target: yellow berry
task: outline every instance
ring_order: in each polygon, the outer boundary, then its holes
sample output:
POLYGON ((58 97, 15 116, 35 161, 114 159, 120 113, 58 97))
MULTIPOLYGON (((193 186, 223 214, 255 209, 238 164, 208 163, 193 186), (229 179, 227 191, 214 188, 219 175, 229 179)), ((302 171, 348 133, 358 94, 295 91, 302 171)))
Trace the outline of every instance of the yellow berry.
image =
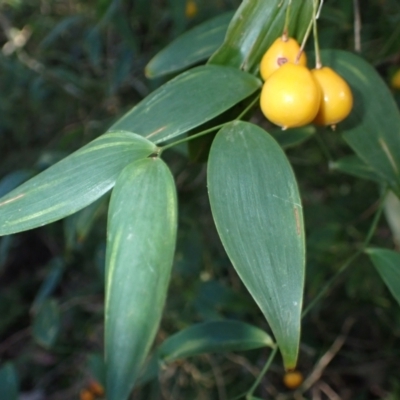
POLYGON ((185 13, 186 17, 190 19, 196 16, 198 12, 198 8, 196 2, 193 0, 187 0, 186 4, 185 13))
POLYGON ((399 90, 400 88, 400 69, 398 69, 393 76, 391 80, 391 88, 399 90))
POLYGON ((284 375, 283 380, 284 385, 288 388, 291 389, 295 389, 299 387, 302 384, 303 380, 303 375, 298 371, 291 371, 293 372, 288 372, 284 375))
MULTIPOLYGON (((292 63, 296 63, 296 59, 300 51, 300 47, 296 40, 292 38, 281 37, 276 40, 266 52, 263 57, 261 61, 260 68, 260 73, 263 80, 267 80, 279 67, 288 62, 292 63)), ((307 62, 306 56, 303 51, 297 64, 306 66, 307 62)))
POLYGON ((319 69, 315 69, 311 71, 320 86, 322 94, 320 107, 314 123, 318 125, 334 125, 345 119, 351 112, 353 105, 353 97, 349 86, 345 80, 333 70, 327 66, 319 69))
POLYGON ((311 72, 304 66, 287 63, 274 72, 264 84, 261 92, 260 105, 262 112, 270 121, 284 129, 303 126, 313 121, 318 111, 320 103, 321 93, 320 89, 311 72))

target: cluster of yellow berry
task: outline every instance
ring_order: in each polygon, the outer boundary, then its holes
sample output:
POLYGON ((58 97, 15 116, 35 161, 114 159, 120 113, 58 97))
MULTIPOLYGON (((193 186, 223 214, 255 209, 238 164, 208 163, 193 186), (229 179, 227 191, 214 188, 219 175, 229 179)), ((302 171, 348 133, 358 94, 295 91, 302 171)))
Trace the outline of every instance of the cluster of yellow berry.
POLYGON ((329 125, 333 126, 347 117, 353 107, 353 99, 351 91, 345 80, 329 67, 318 67, 312 70, 308 70, 306 56, 295 39, 287 37, 285 34, 276 40, 263 56, 260 66, 260 74, 265 82, 262 89, 260 101, 261 110, 269 120, 283 129, 302 126, 312 123, 319 125, 329 125))

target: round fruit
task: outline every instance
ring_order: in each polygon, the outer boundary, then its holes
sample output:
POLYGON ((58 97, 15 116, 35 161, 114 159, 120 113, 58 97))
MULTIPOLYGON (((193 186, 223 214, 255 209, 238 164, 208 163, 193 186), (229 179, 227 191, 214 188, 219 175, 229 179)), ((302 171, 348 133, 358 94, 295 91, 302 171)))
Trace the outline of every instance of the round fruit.
POLYGON ((306 67, 299 65, 287 63, 273 73, 269 79, 264 84, 261 93, 260 104, 262 112, 271 122, 282 127, 283 129, 303 126, 313 121, 319 109, 321 95, 319 87, 312 74, 306 67))
POLYGON ((399 90, 400 88, 400 69, 398 69, 393 76, 391 80, 391 88, 399 90))
POLYGON ((303 380, 303 375, 298 371, 291 371, 293 372, 288 372, 284 375, 283 380, 284 385, 288 388, 291 389, 295 389, 299 387, 302 384, 303 380))
MULTIPOLYGON (((292 63, 296 63, 296 58, 300 51, 300 47, 296 40, 292 38, 288 38, 283 36, 277 39, 266 52, 263 57, 261 61, 260 68, 260 73, 263 80, 267 80, 272 73, 276 71, 279 67, 288 62, 292 63)), ((303 51, 297 64, 306 66, 307 62, 306 56, 303 51)))
POLYGON ((350 88, 344 79, 329 67, 324 67, 319 69, 315 69, 311 71, 320 86, 322 94, 320 107, 317 115, 314 121, 316 125, 334 125, 346 118, 351 112, 353 104, 353 97, 350 88))

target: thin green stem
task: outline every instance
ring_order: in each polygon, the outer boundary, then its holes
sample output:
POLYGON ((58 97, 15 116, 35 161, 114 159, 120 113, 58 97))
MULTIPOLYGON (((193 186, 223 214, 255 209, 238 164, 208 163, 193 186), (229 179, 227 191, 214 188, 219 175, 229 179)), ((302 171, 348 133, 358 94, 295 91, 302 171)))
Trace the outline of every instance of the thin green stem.
POLYGON ((247 400, 249 400, 259 385, 265 374, 266 374, 276 355, 278 350, 278 346, 276 346, 271 353, 265 365, 256 380, 252 386, 248 391, 246 397, 247 400))
POLYGON ((320 52, 319 42, 318 35, 317 23, 318 7, 319 9, 318 4, 319 0, 314 0, 313 7, 314 5, 314 9, 313 14, 314 14, 313 23, 313 33, 314 39, 315 55, 316 69, 320 69, 322 66, 320 52))
POLYGON ((260 92, 252 101, 238 116, 235 120, 241 120, 253 107, 256 104, 260 97, 260 92))
POLYGON ((160 154, 167 149, 188 141, 193 140, 197 138, 205 135, 221 128, 225 126, 228 122, 213 127, 195 134, 173 142, 161 147, 160 150, 160 154))
POLYGON ((251 109, 256 103, 259 99, 260 95, 259 93, 252 101, 235 119, 219 125, 213 127, 195 134, 173 142, 165 145, 165 146, 160 147, 158 154, 160 155, 161 153, 167 149, 175 146, 179 144, 184 143, 197 138, 205 135, 212 132, 220 129, 226 125, 236 120, 239 120, 243 118, 251 109))
POLYGON ((310 21, 304 36, 302 42, 299 52, 297 55, 295 62, 297 65, 299 61, 301 56, 301 55, 304 51, 305 46, 310 35, 313 24, 314 16, 310 21))
POLYGON ((379 221, 383 211, 384 205, 384 201, 387 195, 388 190, 386 189, 381 197, 379 207, 375 215, 369 230, 365 239, 360 249, 354 254, 347 259, 341 267, 331 279, 326 283, 322 289, 318 294, 310 303, 304 310, 302 314, 303 319, 309 312, 321 299, 333 285, 337 280, 348 268, 352 263, 355 260, 364 252, 366 248, 369 244, 376 230, 379 221))
POLYGON ((288 4, 286 9, 285 20, 284 28, 282 36, 284 40, 288 40, 287 39, 289 35, 290 14, 292 0, 288 0, 288 4))

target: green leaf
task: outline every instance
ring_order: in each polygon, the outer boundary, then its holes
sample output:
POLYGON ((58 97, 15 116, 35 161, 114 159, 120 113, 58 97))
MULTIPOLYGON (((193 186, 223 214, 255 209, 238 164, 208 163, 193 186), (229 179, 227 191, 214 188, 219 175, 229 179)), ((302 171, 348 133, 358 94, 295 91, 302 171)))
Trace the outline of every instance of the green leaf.
MULTIPOLYGON (((287 2, 282 2, 282 0, 244 0, 230 23, 224 43, 210 59, 209 63, 230 66, 254 73, 258 72, 260 62, 263 55, 275 40, 283 33, 286 8, 287 2)), ((311 19, 312 13, 312 0, 305 0, 301 1, 293 1, 291 7, 290 15, 291 19, 289 27, 289 35, 296 38, 300 42, 303 38, 304 34, 311 19)))
POLYGON ((290 148, 298 145, 311 138, 316 132, 316 128, 312 125, 308 125, 308 126, 297 128, 282 130, 275 130, 271 132, 272 135, 277 142, 284 148, 290 148))
POLYGON ((18 388, 19 386, 17 373, 12 363, 7 363, 0 368, 0 377, 1 399, 4 400, 18 400, 19 396, 18 395, 19 390, 18 388))
POLYGON ((41 305, 35 318, 33 322, 33 336, 36 342, 45 348, 51 348, 55 342, 59 333, 61 320, 59 307, 56 301, 51 299, 49 299, 44 301, 41 305))
POLYGON ((349 84, 354 96, 354 107, 349 117, 339 125, 344 132, 344 139, 364 162, 373 168, 378 176, 389 184, 396 194, 400 195, 400 136, 394 133, 400 131, 400 114, 392 95, 386 84, 371 65, 358 56, 344 51, 333 50, 321 52, 324 64, 333 67, 349 84))
POLYGON ((367 164, 363 161, 356 155, 350 155, 330 163, 329 165, 330 169, 339 171, 359 178, 370 180, 378 182, 381 182, 381 178, 370 165, 367 164))
POLYGON ((165 84, 148 96, 112 126, 111 130, 120 129, 133 131, 145 137, 155 143, 159 143, 180 135, 210 120, 233 106, 240 101, 249 96, 259 88, 261 83, 258 79, 251 75, 232 68, 217 66, 200 66, 182 74, 165 84))
POLYGON ((195 27, 179 37, 172 42, 155 56, 147 65, 145 71, 147 77, 154 78, 180 71, 186 68, 206 59, 214 53, 223 42, 229 22, 232 18, 233 12, 228 12, 209 20, 195 27))
POLYGON ((390 250, 378 248, 370 248, 366 250, 366 251, 379 274, 391 293, 400 305, 400 253, 390 250))
POLYGON ((211 149, 208 170, 208 184, 211 207, 218 232, 229 257, 242 280, 264 314, 270 325, 280 348, 286 368, 294 368, 297 360, 300 335, 300 324, 304 279, 305 250, 302 208, 295 177, 288 161, 282 149, 268 133, 253 124, 236 121, 226 126, 218 133, 211 149))
POLYGON ((125 166, 137 159, 145 158, 154 152, 157 148, 152 143, 137 135, 129 132, 110 132, 96 139, 64 159, 26 182, 0 199, 0 235, 5 235, 38 227, 52 222, 74 213, 92 203, 113 187, 118 176, 125 166))
POLYGON ((274 347, 275 345, 270 336, 262 330, 254 326, 238 321, 231 321, 223 320, 196 324, 185 329, 171 336, 163 342, 158 351, 160 357, 163 361, 168 362, 201 354, 213 352, 218 352, 241 351, 266 347, 274 347))
POLYGON ((112 193, 109 214, 108 238, 106 260, 107 267, 106 276, 105 355, 107 374, 107 400, 126 400, 139 374, 141 367, 156 334, 162 313, 169 281, 175 246, 177 222, 176 195, 174 180, 162 159, 147 159, 138 161, 126 167, 119 177, 112 193))

